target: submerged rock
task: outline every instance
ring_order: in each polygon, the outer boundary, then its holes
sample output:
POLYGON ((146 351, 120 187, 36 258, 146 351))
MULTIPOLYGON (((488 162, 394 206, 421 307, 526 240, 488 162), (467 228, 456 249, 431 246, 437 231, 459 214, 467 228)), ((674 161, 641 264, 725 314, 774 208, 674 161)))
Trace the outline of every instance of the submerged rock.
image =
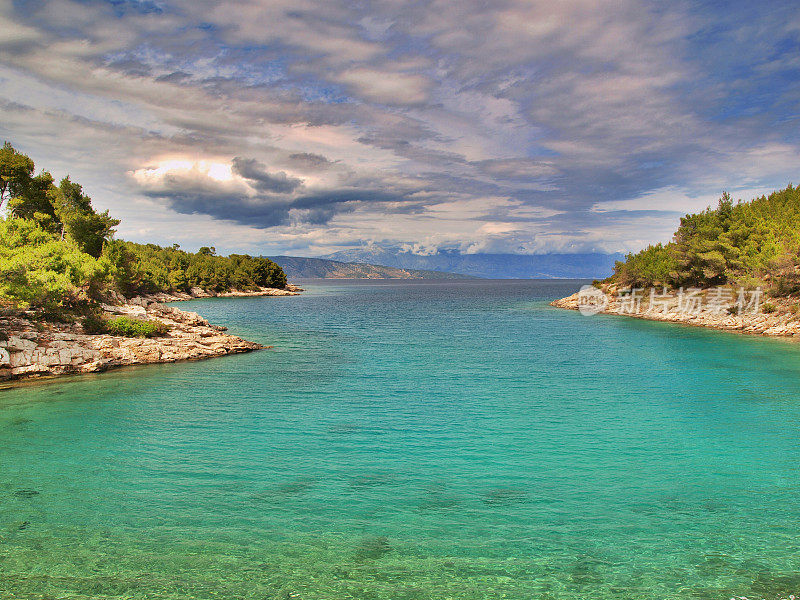
POLYGON ((453 509, 461 504, 461 500, 459 498, 448 491, 446 485, 442 482, 436 482, 425 487, 425 495, 418 505, 418 509, 422 511, 433 511, 453 509))
POLYGON ((357 559, 376 559, 380 558, 392 550, 387 536, 376 536, 374 537, 367 537, 363 539, 357 548, 355 554, 357 559))
POLYGON ((275 490, 275 494, 283 496, 288 495, 295 495, 303 493, 309 490, 313 485, 313 480, 301 479, 294 481, 288 482, 278 486, 275 490))

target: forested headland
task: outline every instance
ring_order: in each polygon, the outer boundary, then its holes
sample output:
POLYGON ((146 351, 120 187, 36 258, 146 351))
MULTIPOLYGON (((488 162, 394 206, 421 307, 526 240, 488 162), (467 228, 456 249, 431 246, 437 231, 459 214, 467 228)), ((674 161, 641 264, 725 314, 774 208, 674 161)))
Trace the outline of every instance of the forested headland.
POLYGON ((217 293, 235 290, 249 291, 263 287, 284 288, 288 282, 282 268, 268 259, 243 255, 218 256, 213 247, 203 247, 197 252, 187 252, 174 245, 170 247, 128 242, 114 238, 115 228, 121 223, 106 211, 98 212, 81 185, 64 176, 58 184, 48 170, 35 174, 34 161, 7 142, 0 151, 0 309, 39 309, 44 316, 85 311, 100 302, 109 302, 121 295, 126 297, 159 292, 185 292, 195 287, 217 293))
POLYGON ((674 288, 692 286, 702 288, 730 285, 752 288, 760 287, 775 298, 800 294, 800 188, 790 185, 785 189, 747 201, 734 201, 729 194, 723 193, 717 207, 683 217, 671 241, 665 244, 652 245, 639 252, 627 255, 625 260, 616 263, 614 274, 605 282, 623 287, 661 287, 674 288))

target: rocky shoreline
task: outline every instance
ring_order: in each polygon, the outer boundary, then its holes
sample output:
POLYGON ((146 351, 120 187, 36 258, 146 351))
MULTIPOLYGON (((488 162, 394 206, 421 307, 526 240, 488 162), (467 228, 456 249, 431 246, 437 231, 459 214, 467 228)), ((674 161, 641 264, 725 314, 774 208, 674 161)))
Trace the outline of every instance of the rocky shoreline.
POLYGON ((269 288, 263 287, 256 290, 234 290, 219 293, 202 289, 198 287, 194 287, 190 289, 189 293, 179 292, 150 294, 145 298, 158 302, 175 302, 216 297, 228 298, 233 297, 252 297, 275 296, 292 296, 297 295, 304 290, 296 285, 288 284, 285 288, 269 288))
POLYGON ((175 295, 167 294, 133 298, 117 305, 101 305, 108 318, 120 316, 158 321, 168 326, 169 330, 165 335, 151 338, 124 337, 115 335, 86 333, 80 323, 64 324, 40 322, 30 314, 0 317, 0 379, 0 385, 24 379, 99 372, 130 365, 163 363, 210 358, 258 350, 266 347, 226 333, 226 327, 213 325, 196 313, 185 311, 162 303, 217 296, 228 297, 253 296, 284 296, 297 295, 301 289, 293 285, 284 290, 265 288, 257 291, 231 292, 223 294, 211 294, 202 290, 192 290, 192 294, 175 295))
MULTIPOLYGON (((766 300, 755 310, 737 310, 733 303, 726 307, 715 304, 695 304, 692 311, 681 309, 679 297, 674 293, 671 299, 652 296, 657 300, 651 304, 650 297, 645 294, 639 303, 631 301, 614 289, 605 288, 597 291, 603 293, 605 305, 601 302, 592 312, 689 325, 748 334, 789 338, 795 337, 800 338, 800 314, 798 310, 797 300, 783 298, 766 300), (770 307, 770 312, 763 312, 766 306, 770 307)), ((550 302, 551 306, 565 309, 586 311, 586 301, 579 292, 570 296, 550 302)), ((716 290, 709 289, 700 291, 697 295, 702 299, 711 299, 716 290)))

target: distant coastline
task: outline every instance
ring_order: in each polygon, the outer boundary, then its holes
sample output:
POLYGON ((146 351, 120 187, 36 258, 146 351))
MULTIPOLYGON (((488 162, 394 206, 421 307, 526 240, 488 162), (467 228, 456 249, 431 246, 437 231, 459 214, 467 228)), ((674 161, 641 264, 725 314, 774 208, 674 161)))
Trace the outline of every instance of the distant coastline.
POLYGON ((424 255, 406 251, 368 247, 341 251, 321 257, 270 256, 269 258, 282 266, 290 278, 329 278, 376 279, 380 278, 401 279, 580 279, 592 278, 601 273, 611 273, 616 260, 624 259, 622 254, 587 253, 579 254, 498 254, 486 253, 464 254, 454 251, 441 250, 437 253, 424 255))
POLYGON ((322 258, 297 257, 293 256, 273 256, 268 259, 279 264, 289 278, 296 279, 369 279, 412 280, 443 280, 478 279, 478 277, 449 272, 420 269, 409 269, 363 262, 346 262, 322 258))

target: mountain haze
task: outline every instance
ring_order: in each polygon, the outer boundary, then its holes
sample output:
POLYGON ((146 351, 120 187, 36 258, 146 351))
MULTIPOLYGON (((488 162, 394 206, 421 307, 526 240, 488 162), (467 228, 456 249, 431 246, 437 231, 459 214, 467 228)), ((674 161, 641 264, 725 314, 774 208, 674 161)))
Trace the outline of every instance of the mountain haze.
POLYGON ((427 270, 407 269, 358 262, 354 263, 325 259, 288 256, 276 256, 270 259, 275 261, 282 267, 288 278, 360 279, 470 279, 474 277, 451 273, 427 270))
POLYGON ((606 277, 612 273, 615 262, 624 258, 622 254, 587 253, 579 254, 550 254, 532 255, 510 254, 464 254, 454 251, 442 251, 429 255, 422 255, 374 246, 336 252, 325 257, 334 260, 358 263, 365 262, 390 266, 402 269, 420 269, 463 274, 483 278, 509 279, 594 278, 606 277))

